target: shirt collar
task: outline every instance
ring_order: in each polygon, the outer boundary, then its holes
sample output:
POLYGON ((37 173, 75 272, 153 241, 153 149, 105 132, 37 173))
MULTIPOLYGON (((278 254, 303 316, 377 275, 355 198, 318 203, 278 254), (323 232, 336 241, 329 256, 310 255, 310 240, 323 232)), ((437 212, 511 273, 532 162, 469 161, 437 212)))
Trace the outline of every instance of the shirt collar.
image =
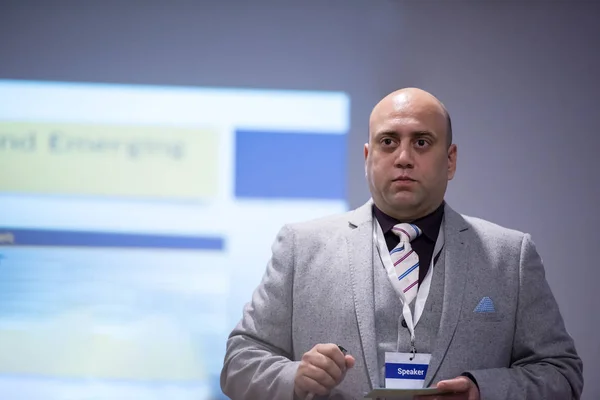
MULTIPOLYGON (((435 242, 437 238, 443 217, 444 213, 444 208, 445 202, 443 202, 436 210, 429 214, 411 222, 418 226, 423 232, 424 236, 428 238, 430 241, 435 242)), ((374 214, 382 229, 384 235, 388 233, 394 225, 402 222, 386 214, 375 205, 373 205, 374 214)))

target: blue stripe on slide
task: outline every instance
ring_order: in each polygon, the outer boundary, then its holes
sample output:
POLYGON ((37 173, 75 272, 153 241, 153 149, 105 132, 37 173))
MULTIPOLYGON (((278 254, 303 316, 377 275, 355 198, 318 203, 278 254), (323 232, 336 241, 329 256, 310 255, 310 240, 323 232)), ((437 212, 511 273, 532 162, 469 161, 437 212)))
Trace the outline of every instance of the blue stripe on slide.
POLYGON ((0 245, 19 246, 45 246, 68 247, 87 247, 146 248, 201 250, 215 250, 222 251, 224 247, 224 239, 220 237, 141 234, 105 232, 73 231, 58 230, 24 229, 4 228, 0 227, 0 245))
POLYGON ((347 134, 323 134, 292 132, 268 132, 241 130, 236 132, 235 159, 235 195, 239 198, 333 199, 346 199, 346 146, 347 134))

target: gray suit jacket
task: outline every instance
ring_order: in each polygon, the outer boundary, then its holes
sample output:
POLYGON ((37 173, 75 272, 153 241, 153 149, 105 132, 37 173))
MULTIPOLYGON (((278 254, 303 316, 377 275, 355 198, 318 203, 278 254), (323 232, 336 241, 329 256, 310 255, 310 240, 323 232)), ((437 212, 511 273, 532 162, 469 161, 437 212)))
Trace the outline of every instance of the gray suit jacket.
MULTIPOLYGON (((317 343, 335 343, 343 345, 356 359, 356 365, 328 398, 335 399, 360 399, 374 387, 384 387, 378 375, 374 317, 373 272, 374 249, 372 235, 372 202, 347 213, 308 222, 283 226, 272 247, 273 254, 261 283, 244 309, 243 318, 229 336, 220 385, 224 393, 234 400, 255 399, 293 399, 295 373, 302 355, 317 343)), ((579 399, 583 386, 582 363, 566 330, 556 302, 546 281, 543 264, 529 235, 507 229, 479 219, 460 215, 445 205, 445 283, 442 314, 435 348, 425 382, 425 386, 469 372, 476 379, 483 400, 547 399, 579 399), (474 309, 484 296, 493 298, 496 313, 475 313, 474 309)))

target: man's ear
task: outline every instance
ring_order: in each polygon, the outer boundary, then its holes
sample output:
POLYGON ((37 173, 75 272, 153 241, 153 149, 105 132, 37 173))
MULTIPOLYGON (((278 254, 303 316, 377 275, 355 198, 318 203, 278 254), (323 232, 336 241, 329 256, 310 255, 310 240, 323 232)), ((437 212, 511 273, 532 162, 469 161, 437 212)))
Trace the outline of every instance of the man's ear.
POLYGON ((452 180, 454 176, 456 171, 457 161, 457 148, 456 144, 453 144, 449 147, 448 152, 448 180, 452 180))
POLYGON ((365 143, 364 146, 364 154, 365 162, 368 156, 369 148, 369 147, 368 143, 365 143))

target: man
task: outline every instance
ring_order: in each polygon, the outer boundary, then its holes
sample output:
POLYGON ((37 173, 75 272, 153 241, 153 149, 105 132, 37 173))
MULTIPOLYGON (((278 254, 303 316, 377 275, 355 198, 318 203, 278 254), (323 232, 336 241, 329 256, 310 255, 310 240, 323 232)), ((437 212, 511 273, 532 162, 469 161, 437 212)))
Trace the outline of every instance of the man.
POLYGON ((447 185, 456 172, 457 148, 452 139, 450 118, 444 106, 431 94, 412 87, 389 94, 373 110, 370 119, 369 143, 364 146, 366 174, 373 200, 350 213, 282 227, 272 248, 273 254, 263 279, 244 311, 243 319, 231 333, 221 377, 222 391, 233 399, 302 399, 314 396, 335 399, 359 399, 372 389, 386 386, 385 364, 390 353, 430 356, 423 387, 442 388, 447 394, 425 397, 450 400, 579 399, 583 386, 582 365, 545 278, 542 262, 529 235, 456 213, 444 200, 447 185), (346 355, 338 345, 348 350, 346 355))

